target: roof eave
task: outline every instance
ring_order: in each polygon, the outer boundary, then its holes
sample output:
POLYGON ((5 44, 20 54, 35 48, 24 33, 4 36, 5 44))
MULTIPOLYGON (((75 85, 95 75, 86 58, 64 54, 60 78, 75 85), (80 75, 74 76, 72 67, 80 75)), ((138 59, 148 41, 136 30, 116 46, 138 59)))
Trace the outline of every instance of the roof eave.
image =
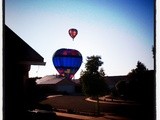
POLYGON ((46 63, 47 62, 43 62, 31 61, 23 61, 19 62, 19 64, 32 65, 44 65, 45 67, 46 63))

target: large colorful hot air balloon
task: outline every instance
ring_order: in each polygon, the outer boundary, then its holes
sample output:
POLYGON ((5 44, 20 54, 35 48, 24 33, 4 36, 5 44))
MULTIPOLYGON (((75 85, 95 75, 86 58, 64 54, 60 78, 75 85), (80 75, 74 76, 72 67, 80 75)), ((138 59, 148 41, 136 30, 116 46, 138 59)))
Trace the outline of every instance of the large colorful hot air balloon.
POLYGON ((63 76, 67 78, 68 79, 72 79, 80 67, 82 63, 82 56, 80 52, 78 50, 72 49, 60 48, 62 49, 58 49, 54 54, 52 58, 52 61, 54 66, 61 76, 63 76))
POLYGON ((74 39, 78 33, 77 29, 73 28, 71 28, 71 30, 70 28, 68 32, 69 34, 73 39, 74 41, 74 39))

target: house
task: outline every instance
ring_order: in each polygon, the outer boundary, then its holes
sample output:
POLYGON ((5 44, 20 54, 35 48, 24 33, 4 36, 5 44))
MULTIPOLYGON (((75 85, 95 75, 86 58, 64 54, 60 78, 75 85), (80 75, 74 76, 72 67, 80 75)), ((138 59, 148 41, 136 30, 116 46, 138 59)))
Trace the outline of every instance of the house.
POLYGON ((127 76, 125 75, 121 76, 107 76, 106 75, 105 80, 109 88, 110 89, 114 88, 116 84, 118 81, 123 81, 121 80, 127 81, 127 76))
POLYGON ((24 113, 24 89, 26 81, 28 78, 28 74, 31 65, 45 65, 44 58, 39 54, 31 47, 24 41, 6 25, 4 25, 3 28, 3 116, 4 120, 17 119, 24 119, 23 115, 24 113))
MULTIPOLYGON (((80 80, 78 79, 69 80, 62 78, 64 77, 59 77, 55 75, 47 75, 41 78, 42 79, 37 79, 37 81, 36 81, 39 88, 41 88, 41 90, 46 92, 46 93, 50 94, 58 92, 71 93, 69 94, 77 93, 77 94, 82 92, 81 87, 80 80)), ((106 76, 105 79, 106 83, 111 91, 111 89, 113 89, 118 81, 125 80, 125 81, 127 80, 127 76, 106 76)))
POLYGON ((46 90, 46 88, 48 92, 54 92, 54 93, 56 92, 67 93, 71 94, 75 92, 75 87, 76 83, 71 80, 65 79, 64 77, 60 77, 56 75, 48 75, 41 78, 42 79, 37 79, 36 83, 37 83, 38 86, 46 90))
MULTIPOLYGON (((118 76, 105 76, 105 81, 107 85, 109 88, 110 89, 114 88, 117 82, 122 80, 127 81, 127 75, 120 75, 118 76)), ((80 80, 79 79, 75 79, 72 81, 76 83, 76 85, 80 85, 80 80)))

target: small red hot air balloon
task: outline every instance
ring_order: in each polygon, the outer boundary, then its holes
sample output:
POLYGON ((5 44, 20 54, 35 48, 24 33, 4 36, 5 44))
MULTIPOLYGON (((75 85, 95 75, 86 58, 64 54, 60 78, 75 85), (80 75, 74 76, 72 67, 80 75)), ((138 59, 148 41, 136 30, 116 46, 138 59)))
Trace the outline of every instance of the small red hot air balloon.
POLYGON ((71 30, 70 28, 68 32, 69 34, 73 39, 74 41, 74 39, 78 33, 77 29, 73 28, 71 28, 71 30))

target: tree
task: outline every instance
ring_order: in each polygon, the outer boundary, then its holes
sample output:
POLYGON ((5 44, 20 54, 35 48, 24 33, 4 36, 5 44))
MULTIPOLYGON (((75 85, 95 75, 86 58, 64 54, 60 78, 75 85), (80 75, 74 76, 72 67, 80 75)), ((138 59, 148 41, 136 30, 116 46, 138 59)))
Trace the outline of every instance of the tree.
POLYGON ((128 89, 128 94, 130 98, 130 99, 134 100, 140 103, 144 113, 147 119, 152 120, 155 116, 156 107, 155 104, 155 71, 153 70, 148 70, 143 63, 142 63, 138 61, 136 69, 133 69, 128 75, 129 80, 128 89))
POLYGON ((85 71, 81 71, 80 79, 82 87, 82 89, 85 95, 87 96, 96 98, 97 102, 97 114, 99 114, 99 96, 101 96, 105 95, 106 89, 107 88, 104 78, 105 74, 103 69, 101 67, 100 71, 99 68, 103 63, 100 56, 94 56, 94 55, 90 57, 87 57, 87 63, 85 65, 86 70, 85 71))
POLYGON ((144 64, 139 61, 138 60, 136 67, 136 69, 134 69, 127 75, 129 80, 129 84, 128 85, 130 98, 131 98, 137 101, 143 101, 145 93, 145 86, 148 84, 145 84, 149 81, 146 80, 146 73, 148 70, 144 64))
POLYGON ((125 98, 126 99, 127 88, 127 84, 125 80, 120 80, 122 81, 118 81, 115 86, 116 90, 117 90, 118 94, 119 97, 124 99, 125 98))
POLYGON ((153 44, 152 49, 153 59, 155 59, 155 55, 156 51, 155 46, 153 44))

